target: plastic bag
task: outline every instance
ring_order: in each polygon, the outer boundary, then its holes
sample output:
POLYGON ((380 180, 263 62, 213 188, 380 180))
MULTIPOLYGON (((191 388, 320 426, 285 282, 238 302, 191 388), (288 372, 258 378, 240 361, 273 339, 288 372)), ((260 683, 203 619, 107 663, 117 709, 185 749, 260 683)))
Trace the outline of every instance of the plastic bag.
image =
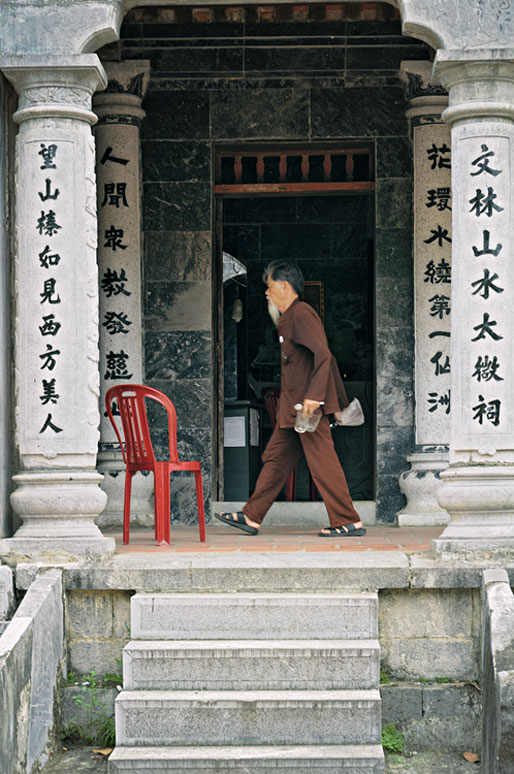
POLYGON ((334 417, 337 424, 341 426, 359 426, 365 423, 365 419, 361 404, 357 398, 354 398, 344 410, 334 413, 334 417))

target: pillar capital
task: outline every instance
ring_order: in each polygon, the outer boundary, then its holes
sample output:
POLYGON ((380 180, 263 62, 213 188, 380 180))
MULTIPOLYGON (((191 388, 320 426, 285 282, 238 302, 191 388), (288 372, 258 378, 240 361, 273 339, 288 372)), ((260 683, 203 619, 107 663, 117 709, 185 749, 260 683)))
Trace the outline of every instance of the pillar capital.
POLYGON ((447 89, 449 94, 449 105, 443 115, 444 120, 451 124, 464 121, 472 121, 483 118, 488 121, 507 120, 514 121, 514 102, 512 98, 512 90, 514 82, 514 49, 505 48, 462 51, 438 51, 434 64, 433 73, 434 82, 439 83, 447 89))
POLYGON ((12 119, 19 124, 29 119, 46 118, 65 118, 84 121, 91 125, 96 123, 97 117, 91 109, 92 96, 97 88, 104 88, 107 84, 107 77, 98 57, 94 53, 67 57, 55 56, 13 56, 0 58, 0 68, 19 94, 19 105, 12 119))
POLYGON ((98 92, 93 96, 93 107, 100 123, 116 123, 121 124, 134 123, 138 125, 145 116, 145 112, 141 109, 141 103, 148 87, 150 74, 150 60, 137 60, 120 62, 106 63, 105 68, 107 79, 107 85, 104 91, 98 92))
POLYGON ((406 116, 416 124, 431 123, 442 123, 441 113, 448 107, 448 94, 443 85, 432 83, 432 63, 414 60, 412 61, 401 61, 399 76, 404 85, 406 97, 410 104, 409 108, 406 112, 406 116))

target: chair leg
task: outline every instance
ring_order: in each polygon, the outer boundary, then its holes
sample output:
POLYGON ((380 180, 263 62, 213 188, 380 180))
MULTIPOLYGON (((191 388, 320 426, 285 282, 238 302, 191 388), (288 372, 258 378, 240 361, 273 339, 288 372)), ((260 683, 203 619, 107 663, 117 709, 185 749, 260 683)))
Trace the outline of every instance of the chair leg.
POLYGON ((154 509, 155 519, 155 530, 156 540, 159 545, 169 545, 170 541, 170 532, 169 528, 170 516, 170 476, 169 469, 164 465, 157 464, 154 472, 155 478, 154 509))
POLYGON ((127 471, 125 481, 124 510, 123 535, 123 542, 125 545, 129 543, 130 515, 131 486, 132 474, 127 471))
POLYGON ((204 503, 201 471, 195 471, 195 480, 197 500, 198 514, 199 526, 200 542, 205 542, 205 522, 204 503))

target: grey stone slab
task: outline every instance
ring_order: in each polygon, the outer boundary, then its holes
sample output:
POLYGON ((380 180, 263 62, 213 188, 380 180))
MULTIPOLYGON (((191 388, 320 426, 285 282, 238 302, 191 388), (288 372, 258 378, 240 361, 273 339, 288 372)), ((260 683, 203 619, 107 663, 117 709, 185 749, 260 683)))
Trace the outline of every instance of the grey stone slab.
POLYGON ((480 750, 481 712, 481 692, 476 684, 462 682, 454 682, 446 684, 397 683, 381 686, 383 724, 394 723, 404 736, 409 750, 418 750, 475 751, 480 750))
POLYGON ((383 426, 377 428, 376 444, 377 450, 377 473, 384 475, 394 475, 399 476, 400 472, 408 467, 406 457, 411 454, 414 447, 414 428, 409 426, 408 427, 396 426, 383 426))
POLYGON ((457 589, 453 590, 421 589, 402 593, 395 591, 385 591, 380 594, 379 613, 379 628, 382 637, 406 639, 410 638, 439 637, 450 638, 471 637, 474 631, 474 619, 479 617, 478 592, 457 589))
MULTIPOLYGON (((457 557, 453 560, 443 560, 426 553, 411 555, 411 584, 413 588, 480 588, 482 580, 482 573, 488 564, 492 567, 497 567, 497 560, 482 561, 482 559, 474 563, 468 562, 463 562, 461 558, 457 557)), ((514 586, 514 567, 510 566, 508 574, 514 586)))
POLYGON ((380 696, 378 691, 263 691, 122 691, 116 701, 116 737, 118 745, 170 745, 205 744, 209 745, 330 744, 362 744, 377 743, 380 739, 380 696))
POLYGON ((386 229, 390 228, 395 229, 406 228, 412 223, 412 182, 411 178, 384 178, 377 181, 377 228, 386 229))
POLYGON ((165 140, 150 140, 141 142, 142 154, 142 164, 145 181, 159 182, 170 181, 176 182, 187 181, 191 182, 210 181, 211 171, 211 150, 208 143, 192 142, 181 142, 165 140))
POLYGON ((109 774, 156 774, 165 771, 175 774, 192 774, 202 771, 208 772, 231 771, 246 774, 267 774, 271 771, 276 771, 280 774, 295 774, 302 772, 309 774, 313 771, 343 772, 347 774, 382 774, 384 767, 383 751, 380 745, 320 745, 311 746, 269 746, 263 745, 239 747, 234 746, 200 747, 117 747, 109 758, 109 774))
POLYGON ((421 721, 423 712, 422 689, 422 684, 412 684, 392 683, 380 685, 380 690, 382 705, 382 724, 385 725, 392 722, 396 724, 414 721, 421 721))
POLYGON ((235 93, 228 91, 213 92, 211 96, 211 136, 216 139, 255 138, 268 138, 272 136, 276 138, 307 138, 309 131, 309 94, 307 90, 278 89, 249 89, 235 93))
POLYGON ((393 177, 405 178, 410 177, 412 173, 412 154, 413 156, 412 143, 410 137, 401 135, 397 137, 378 137, 376 142, 377 154, 377 178, 395 178, 393 177))
POLYGON ((377 87, 361 88, 331 89, 313 89, 311 100, 311 120, 313 137, 337 137, 395 135, 408 135, 407 120, 405 116, 406 103, 402 88, 381 88, 377 87))
POLYGON ((400 490, 398 482, 400 471, 396 474, 378 474, 376 478, 376 490, 377 516, 379 521, 391 524, 396 523, 397 518, 397 514, 406 504, 406 498, 400 490))
POLYGON ((15 774, 19 771, 25 770, 27 755, 29 731, 32 655, 34 628, 32 618, 18 616, 11 621, 0 638, 0 684, 3 688, 0 692, 0 771, 10 774, 15 774))
POLYGON ((165 93, 150 90, 145 97, 145 109, 147 116, 146 120, 142 122, 141 135, 143 139, 198 139, 209 138, 209 94, 199 92, 172 91, 165 93))
POLYGON ((32 662, 27 766, 29 771, 36 765, 44 751, 54 722, 54 700, 57 677, 64 654, 64 617, 62 591, 62 574, 60 570, 50 570, 41 574, 32 584, 17 610, 13 620, 27 617, 33 621, 32 662))
MULTIPOLYGON (((200 338, 201 332, 205 332, 203 336, 211 347, 212 299, 211 282, 166 282, 162 281, 145 283, 144 312, 146 330, 145 343, 145 354, 161 356, 162 360, 157 369, 158 373, 166 369, 166 353, 159 352, 159 340, 168 336, 167 346, 171 340, 173 350, 173 333, 180 332, 191 340, 188 347, 197 348, 199 343, 194 338, 200 338), (152 330, 159 333, 151 335, 152 330)), ((183 366, 191 373, 191 358, 185 358, 185 364, 179 354, 174 350, 169 361, 170 370, 180 373, 183 366)), ((205 352, 205 366, 201 359, 195 364, 194 375, 202 376, 204 371, 210 372, 210 352, 205 352)), ((156 371, 155 363, 146 362, 146 370, 156 371)))
POLYGON ((131 601, 131 617, 132 635, 134 639, 292 639, 312 639, 368 639, 377 637, 377 596, 371 593, 353 594, 291 594, 261 593, 213 594, 135 594, 131 601))
POLYGON ((380 662, 379 646, 377 640, 317 640, 235 641, 187 641, 183 642, 165 641, 131 641, 125 646, 123 654, 123 684, 125 689, 201 690, 248 690, 253 688, 267 690, 279 690, 288 688, 292 690, 369 689, 378 685, 380 662))
POLYGON ((99 640, 98 639, 80 640, 70 643, 68 656, 70 669, 77 675, 88 675, 93 669, 98 675, 103 675, 109 672, 114 673, 119 672, 119 661, 122 657, 123 648, 128 639, 128 636, 123 638, 99 640))
POLYGON ((375 230, 376 273, 378 285, 383 277, 407 276, 412 277, 413 273, 413 243, 412 230, 405 228, 390 229, 385 228, 375 230))
POLYGON ((145 231, 144 236, 144 275, 145 281, 189 281, 187 282, 210 280, 212 272, 212 236, 210 231, 145 231))
POLYGON ((149 231, 167 230, 172 231, 202 231, 208 229, 211 224, 211 192, 210 185, 203 183, 177 182, 153 183, 144 183, 143 190, 143 212, 142 217, 145 227, 149 231))
MULTIPOLYGON (((414 423, 414 390, 410 368, 413 363, 409 357, 403 365, 403 369, 394 377, 390 379, 381 375, 377 377, 377 423, 379 427, 395 426, 404 427, 412 427, 414 423)), ((402 328, 396 328, 400 335, 402 328)))
MULTIPOLYGON (((382 588, 407 588, 409 584, 409 558, 402 551, 374 552, 270 552, 264 551, 241 555, 236 552, 209 554, 203 552, 196 554, 159 553, 154 555, 133 553, 118 555, 101 563, 73 564, 63 567, 65 589, 95 589, 136 590, 148 592, 165 590, 170 591, 260 591, 264 588, 276 591, 313 591, 376 590, 382 588)), ((18 589, 26 589, 43 566, 39 564, 28 563, 17 565, 16 580, 18 589)))
MULTIPOLYGON (((146 377, 145 383, 165 393, 172 401, 177 411, 179 436, 183 426, 208 428, 211 424, 211 400, 213 386, 211 378, 198 378, 178 379, 172 382, 169 378, 161 379, 146 377)), ((187 337, 181 337, 183 345, 187 341, 187 337)), ((163 348, 167 347, 164 342, 163 348)))
POLYGON ((514 769, 512 754, 512 742, 514 734, 514 596, 505 573, 499 568, 492 568, 484 573, 482 591, 482 655, 481 662, 483 678, 483 713, 482 736, 483 757, 485 769, 496 774, 511 774, 514 769), (490 718, 494 718, 494 722, 486 722, 490 718))
POLYGON ((412 276, 404 275, 400 277, 381 277, 376 290, 376 315, 381 325, 390 327, 399 326, 413 326, 414 297, 412 276))
MULTIPOLYGON (((104 688, 98 688, 95 692, 94 703, 85 696, 89 695, 83 689, 82 682, 75 685, 66 685, 61 689, 60 698, 61 725, 64 731, 69 726, 78 727, 86 739, 91 733, 91 722, 102 716, 114 716, 114 710, 115 700, 119 692, 116 687, 104 688)), ((72 774, 72 768, 69 773, 72 774)))
POLYGON ((471 638, 464 638, 447 641, 444 637, 438 638, 421 638, 388 640, 380 638, 383 668, 387 671, 402 679, 416 680, 420 678, 431 680, 439 677, 460 680, 470 679, 475 680, 479 679, 479 668, 476 641, 471 638))
POLYGON ((13 572, 11 568, 6 566, 0 566, 0 619, 6 619, 10 613, 13 605, 14 599, 13 572))

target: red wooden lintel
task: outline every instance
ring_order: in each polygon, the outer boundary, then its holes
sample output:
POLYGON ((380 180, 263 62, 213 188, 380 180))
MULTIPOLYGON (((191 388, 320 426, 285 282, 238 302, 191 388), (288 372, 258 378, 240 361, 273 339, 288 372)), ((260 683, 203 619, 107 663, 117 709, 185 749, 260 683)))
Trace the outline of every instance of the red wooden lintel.
POLYGON ((232 195, 251 194, 267 194, 301 193, 308 192, 325 193, 350 191, 355 192, 366 192, 375 189, 375 181, 353 182, 315 183, 269 183, 239 184, 231 185, 219 184, 214 187, 215 194, 228 196, 232 195))

